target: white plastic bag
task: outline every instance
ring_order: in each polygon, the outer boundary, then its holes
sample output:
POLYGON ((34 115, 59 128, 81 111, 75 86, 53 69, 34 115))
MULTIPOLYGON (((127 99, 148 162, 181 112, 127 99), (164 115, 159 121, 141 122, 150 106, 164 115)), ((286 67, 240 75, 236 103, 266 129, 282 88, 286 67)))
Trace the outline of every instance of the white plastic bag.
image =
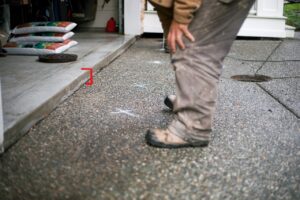
POLYGON ((12 33, 15 34, 24 34, 42 32, 61 32, 65 33, 70 31, 74 28, 75 28, 77 24, 72 22, 58 21, 60 22, 33 22, 20 25, 13 29, 12 33))
POLYGON ((37 33, 25 34, 14 35, 13 37, 9 39, 9 42, 62 42, 66 40, 71 38, 74 34, 74 32, 62 33, 58 33, 45 32, 41 33, 37 33))
POLYGON ((35 42, 15 43, 11 42, 3 46, 3 49, 8 53, 6 54, 25 55, 37 55, 54 54, 61 53, 65 51, 71 47, 76 45, 78 44, 76 41, 72 40, 64 40, 66 41, 60 43, 48 42, 35 42))

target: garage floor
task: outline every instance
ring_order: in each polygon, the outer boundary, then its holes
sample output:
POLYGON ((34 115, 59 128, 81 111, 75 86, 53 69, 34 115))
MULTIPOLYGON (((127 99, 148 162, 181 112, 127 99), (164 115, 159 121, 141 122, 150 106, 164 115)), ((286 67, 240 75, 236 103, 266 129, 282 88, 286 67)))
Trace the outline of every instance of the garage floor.
POLYGON ((89 79, 89 71, 84 71, 80 68, 93 68, 94 72, 99 70, 107 65, 117 57, 131 45, 135 40, 135 36, 126 36, 114 34, 82 32, 75 34, 74 39, 80 43, 78 45, 68 50, 66 53, 73 53, 78 55, 78 59, 76 62, 60 64, 50 64, 37 62, 37 56, 9 56, 0 58, 0 77, 2 85, 2 89, 4 128, 4 133, 5 137, 4 146, 7 147, 15 142, 37 122, 49 114, 59 103, 76 90, 86 81, 89 79))

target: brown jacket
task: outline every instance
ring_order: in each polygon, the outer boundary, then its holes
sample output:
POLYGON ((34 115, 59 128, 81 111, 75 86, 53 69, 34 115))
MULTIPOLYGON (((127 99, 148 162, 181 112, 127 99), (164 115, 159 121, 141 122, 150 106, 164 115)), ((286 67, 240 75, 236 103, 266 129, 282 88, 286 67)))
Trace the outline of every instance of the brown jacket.
POLYGON ((188 24, 192 21, 193 17, 193 13, 199 8, 202 2, 202 0, 149 0, 150 2, 160 6, 169 8, 173 7, 173 19, 178 22, 184 24, 188 24))

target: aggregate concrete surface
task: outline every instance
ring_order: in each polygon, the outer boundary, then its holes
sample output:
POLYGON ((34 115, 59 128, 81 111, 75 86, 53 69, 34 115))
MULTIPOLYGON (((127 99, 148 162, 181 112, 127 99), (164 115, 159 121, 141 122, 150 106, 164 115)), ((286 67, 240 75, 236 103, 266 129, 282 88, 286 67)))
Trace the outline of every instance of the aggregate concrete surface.
POLYGON ((69 53, 78 55, 78 59, 74 62, 60 63, 47 63, 37 62, 37 56, 16 56, 12 55, 0 58, 0 78, 2 82, 3 90, 2 96, 3 98, 3 108, 4 136, 5 134, 4 147, 6 148, 14 143, 24 135, 32 126, 55 108, 60 102, 71 94, 81 86, 89 77, 89 72, 80 69, 84 67, 92 68, 96 71, 104 67, 108 64, 129 47, 135 40, 135 36, 90 32, 78 32, 73 38, 80 43, 67 51, 69 53))
MULTIPOLYGON (((299 77, 285 71, 292 69, 299 72, 299 61, 291 61, 286 69, 284 62, 275 66, 274 71, 266 60, 272 58, 272 53, 289 52, 282 47, 299 45, 299 40, 286 40, 236 41, 224 65, 224 72, 220 81, 217 111, 214 122, 212 142, 205 148, 190 148, 170 150, 153 148, 145 144, 144 136, 147 129, 154 127, 165 127, 172 119, 173 115, 163 104, 164 95, 174 93, 174 75, 169 60, 169 56, 160 50, 161 44, 158 39, 140 39, 124 54, 95 76, 95 84, 91 87, 84 86, 64 102, 3 155, 0 158, 0 200, 17 199, 145 199, 300 199, 300 143, 299 98, 299 77), (266 75, 280 75, 280 70, 284 75, 284 79, 275 79, 267 83, 250 83, 234 81, 230 77, 236 74, 254 74, 259 71, 266 75), (286 104, 286 95, 290 95, 292 100, 286 104), (287 91, 284 95, 282 89, 287 91)), ((287 55, 294 60, 299 59, 299 55, 287 55)), ((281 55, 276 57, 276 62, 286 58, 281 55)))

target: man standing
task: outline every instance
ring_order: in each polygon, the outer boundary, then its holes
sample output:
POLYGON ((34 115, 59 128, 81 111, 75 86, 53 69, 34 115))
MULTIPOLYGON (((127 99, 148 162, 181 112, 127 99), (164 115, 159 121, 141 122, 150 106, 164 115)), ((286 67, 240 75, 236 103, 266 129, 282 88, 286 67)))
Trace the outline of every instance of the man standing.
POLYGON ((255 0, 148 0, 153 4, 157 11, 163 27, 164 32, 167 36, 168 45, 172 54, 171 62, 174 68, 176 79, 176 97, 172 99, 169 103, 176 115, 175 118, 166 129, 156 129, 148 130, 146 137, 147 143, 153 146, 167 148, 196 147, 207 146, 210 140, 212 121, 217 95, 217 86, 222 69, 222 63, 236 37, 237 34, 251 7, 255 0))

